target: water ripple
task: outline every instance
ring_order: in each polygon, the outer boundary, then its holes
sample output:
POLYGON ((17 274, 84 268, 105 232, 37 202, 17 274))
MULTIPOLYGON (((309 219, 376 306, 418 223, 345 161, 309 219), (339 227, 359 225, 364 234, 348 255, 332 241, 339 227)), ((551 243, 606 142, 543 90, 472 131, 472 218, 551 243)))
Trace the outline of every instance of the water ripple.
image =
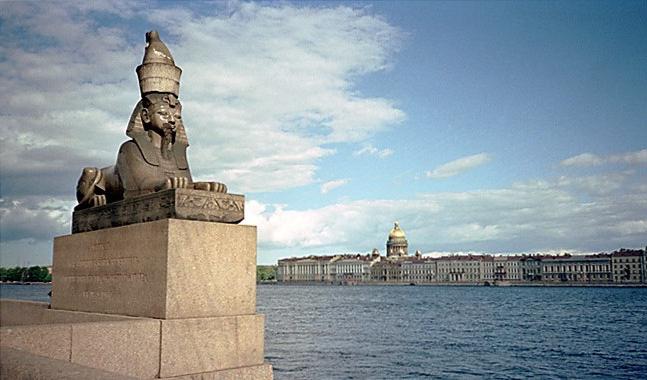
POLYGON ((354 287, 296 286, 258 286, 258 311, 267 315, 266 356, 277 369, 275 379, 414 379, 423 378, 446 379, 525 379, 531 377, 546 379, 626 379, 647 378, 647 289, 607 288, 523 288, 358 286, 354 287))

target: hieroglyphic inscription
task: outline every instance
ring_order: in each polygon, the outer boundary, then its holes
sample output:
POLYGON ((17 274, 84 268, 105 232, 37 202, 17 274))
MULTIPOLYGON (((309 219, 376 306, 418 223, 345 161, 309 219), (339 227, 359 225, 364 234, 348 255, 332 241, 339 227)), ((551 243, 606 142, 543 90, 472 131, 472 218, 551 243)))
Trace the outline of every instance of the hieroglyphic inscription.
POLYGON ((97 207, 75 211, 73 215, 72 233, 92 231, 100 229, 171 218, 228 223, 238 223, 244 219, 244 196, 235 194, 217 193, 186 189, 170 189, 97 207))
POLYGON ((244 211, 244 201, 237 201, 233 199, 217 199, 212 197, 195 195, 179 195, 178 207, 183 207, 207 210, 244 211))

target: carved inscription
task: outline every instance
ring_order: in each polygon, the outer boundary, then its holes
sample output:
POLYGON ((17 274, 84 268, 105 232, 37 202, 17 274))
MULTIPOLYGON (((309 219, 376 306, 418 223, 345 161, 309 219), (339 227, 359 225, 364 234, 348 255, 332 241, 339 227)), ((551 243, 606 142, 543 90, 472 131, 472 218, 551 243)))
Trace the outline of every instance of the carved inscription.
POLYGON ((193 195, 179 195, 178 207, 183 207, 209 210, 244 211, 244 201, 236 201, 232 199, 216 199, 212 197, 193 195))
MULTIPOLYGON (((122 257, 120 258, 85 259, 79 260, 70 264, 68 268, 78 276, 85 276, 77 273, 91 272, 102 273, 107 273, 120 272, 122 268, 133 267, 138 267, 139 262, 137 257, 122 257)), ((93 247, 96 249, 99 247, 106 248, 106 245, 101 244, 93 247)))
POLYGON ((97 207, 75 211, 73 215, 72 233, 84 232, 170 218, 185 219, 226 223, 238 223, 244 219, 244 196, 240 195, 208 192, 186 189, 171 189, 97 207))
POLYGON ((95 303, 99 299, 104 299, 108 297, 123 298, 125 289, 143 289, 147 288, 148 278, 145 269, 145 265, 141 258, 133 255, 112 257, 104 257, 104 253, 122 249, 119 244, 107 240, 89 243, 87 247, 89 257, 84 257, 57 265, 56 276, 58 281, 78 290, 76 294, 91 303, 95 303))

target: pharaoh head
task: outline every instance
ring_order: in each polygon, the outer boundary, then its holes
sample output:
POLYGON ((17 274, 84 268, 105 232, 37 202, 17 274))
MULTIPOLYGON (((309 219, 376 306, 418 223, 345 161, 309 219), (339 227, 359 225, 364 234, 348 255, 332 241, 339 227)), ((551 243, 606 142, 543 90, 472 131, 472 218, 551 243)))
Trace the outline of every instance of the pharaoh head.
POLYGON ((136 106, 131 117, 126 134, 133 138, 137 135, 148 131, 156 133, 163 137, 165 143, 189 145, 181 119, 181 105, 178 99, 179 93, 179 83, 182 70, 176 66, 173 58, 165 43, 161 41, 157 32, 151 31, 146 34, 147 44, 142 64, 136 68, 142 100, 136 106))
POLYGON ((154 132, 164 136, 174 136, 181 121, 181 104, 173 94, 164 94, 152 93, 144 96, 142 100, 142 109, 140 115, 143 124, 144 130, 154 132))

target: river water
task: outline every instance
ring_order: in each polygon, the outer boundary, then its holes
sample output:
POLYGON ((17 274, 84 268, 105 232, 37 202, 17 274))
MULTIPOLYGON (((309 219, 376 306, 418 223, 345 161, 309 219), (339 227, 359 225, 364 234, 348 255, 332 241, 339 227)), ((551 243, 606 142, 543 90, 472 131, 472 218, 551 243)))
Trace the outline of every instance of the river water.
MULTIPOLYGON (((266 315, 265 356, 274 367, 276 379, 408 379, 428 378, 449 379, 483 378, 512 379, 528 378, 629 379, 647 378, 647 288, 563 288, 414 286, 283 286, 259 285, 257 293, 257 311, 266 315)), ((49 286, 31 286, 1 285, 1 297, 46 300, 49 286)))

